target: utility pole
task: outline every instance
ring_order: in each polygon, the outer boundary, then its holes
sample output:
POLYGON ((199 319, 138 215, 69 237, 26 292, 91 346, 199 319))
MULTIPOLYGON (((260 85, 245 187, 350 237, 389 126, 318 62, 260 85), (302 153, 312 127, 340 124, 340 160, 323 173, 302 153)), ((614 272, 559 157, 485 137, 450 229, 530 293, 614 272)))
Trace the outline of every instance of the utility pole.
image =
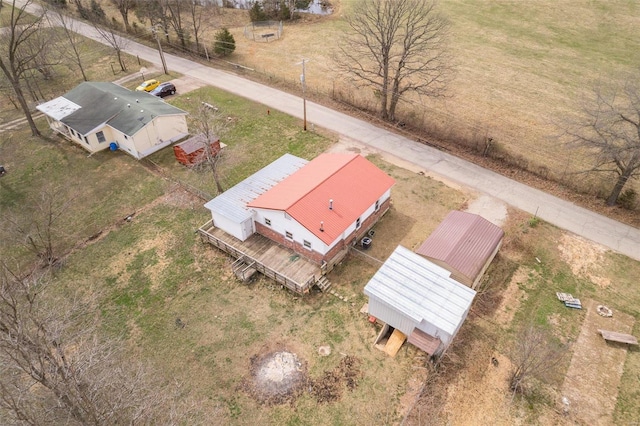
POLYGON ((306 83, 305 68, 305 64, 308 60, 307 59, 303 59, 301 63, 302 65, 302 73, 300 76, 300 80, 302 85, 303 105, 303 130, 306 131, 307 129, 306 106, 306 83))
POLYGON ((163 51, 161 45, 161 44, 156 27, 157 26, 153 26, 152 28, 152 32, 153 32, 157 41, 158 47, 159 52, 164 72, 164 74, 168 75, 168 71, 163 51))

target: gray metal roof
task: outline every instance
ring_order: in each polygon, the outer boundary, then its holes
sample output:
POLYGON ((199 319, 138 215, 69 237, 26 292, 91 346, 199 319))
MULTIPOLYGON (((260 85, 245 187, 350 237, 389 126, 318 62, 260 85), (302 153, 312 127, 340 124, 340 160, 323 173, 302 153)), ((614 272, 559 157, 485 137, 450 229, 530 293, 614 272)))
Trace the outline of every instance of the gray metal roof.
MULTIPOLYGON (((132 91, 113 83, 105 82, 83 82, 61 97, 80 107, 74 110, 58 111, 54 109, 55 114, 48 114, 46 106, 38 109, 65 124, 71 128, 84 135, 105 123, 127 135, 132 136, 155 118, 164 115, 186 115, 186 112, 169 104, 158 98, 145 92, 132 91), (55 115, 63 115, 60 119, 55 115)), ((53 108, 55 99, 44 105, 50 104, 53 108)), ((60 105, 65 106, 64 101, 59 101, 60 105)))
POLYGON ((404 247, 398 246, 367 284, 364 289, 364 293, 370 297, 375 297, 411 319, 417 323, 424 321, 451 335, 455 333, 456 329, 463 320, 475 296, 475 291, 449 277, 450 272, 404 247))
POLYGON ((286 154, 278 159, 203 205, 214 213, 218 213, 223 216, 237 223, 241 223, 252 217, 251 210, 247 208, 247 204, 272 187, 308 163, 308 161, 290 154, 286 154))
POLYGON ((504 230, 478 215, 459 211, 451 211, 446 217, 415 252, 431 259, 443 261, 448 265, 473 281, 478 275, 501 241, 504 235, 504 230))

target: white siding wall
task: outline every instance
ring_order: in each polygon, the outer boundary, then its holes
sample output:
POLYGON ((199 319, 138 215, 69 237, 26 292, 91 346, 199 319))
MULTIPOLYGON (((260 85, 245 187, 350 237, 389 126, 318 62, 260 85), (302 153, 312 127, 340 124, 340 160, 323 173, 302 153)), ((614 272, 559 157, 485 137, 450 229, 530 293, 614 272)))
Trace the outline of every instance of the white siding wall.
POLYGON ((312 243, 311 249, 316 252, 323 254, 327 253, 330 247, 323 242, 299 223, 286 215, 283 211, 262 209, 255 208, 254 220, 259 223, 266 226, 265 219, 269 219, 271 222, 270 228, 274 231, 284 236, 287 231, 293 233, 293 240, 303 246, 304 239, 312 243))
POLYGON ((133 137, 133 146, 136 153, 129 152, 137 158, 141 158, 154 152, 168 145, 182 137, 188 134, 186 119, 185 115, 177 115, 173 116, 165 116, 157 117, 150 123, 136 133, 133 137))
POLYGON ((73 141, 80 144, 84 148, 92 152, 96 152, 104 150, 109 148, 109 144, 113 139, 114 133, 110 127, 104 126, 104 127, 96 129, 86 136, 89 143, 86 142, 83 136, 81 140, 76 137, 72 137, 73 141), (97 137, 97 133, 102 131, 105 138, 105 142, 100 143, 97 137))
POLYGON ((368 307, 369 314, 383 321, 389 325, 399 330, 406 335, 409 335, 417 325, 412 319, 405 316, 404 315, 375 297, 370 297, 368 307))
POLYGON ((116 141, 119 145, 119 148, 123 150, 136 158, 140 159, 139 158, 136 153, 136 149, 134 143, 134 138, 130 136, 125 139, 124 134, 120 133, 120 134, 116 141))
POLYGON ((212 212, 212 217, 214 226, 223 230, 229 234, 243 241, 247 239, 249 235, 244 235, 242 223, 238 223, 231 220, 219 214, 212 212))
POLYGON ((416 328, 420 330, 433 337, 441 338, 440 339, 443 344, 445 348, 448 345, 452 338, 452 336, 442 330, 439 329, 433 325, 423 320, 420 324, 418 324, 416 328))

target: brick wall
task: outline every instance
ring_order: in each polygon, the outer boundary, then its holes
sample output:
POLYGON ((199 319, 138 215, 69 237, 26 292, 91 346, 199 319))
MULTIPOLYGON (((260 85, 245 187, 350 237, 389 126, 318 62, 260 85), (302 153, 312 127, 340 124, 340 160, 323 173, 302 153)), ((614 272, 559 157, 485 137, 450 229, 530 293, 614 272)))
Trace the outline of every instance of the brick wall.
POLYGON ((276 232, 271 228, 261 223, 255 223, 256 232, 288 248, 290 248, 302 256, 320 265, 323 261, 328 262, 342 250, 346 246, 352 244, 358 244, 361 238, 365 236, 367 232, 380 218, 390 208, 390 199, 387 200, 381 204, 379 209, 362 223, 360 228, 356 230, 345 239, 338 243, 324 256, 319 252, 307 249, 300 243, 286 239, 283 235, 276 232))

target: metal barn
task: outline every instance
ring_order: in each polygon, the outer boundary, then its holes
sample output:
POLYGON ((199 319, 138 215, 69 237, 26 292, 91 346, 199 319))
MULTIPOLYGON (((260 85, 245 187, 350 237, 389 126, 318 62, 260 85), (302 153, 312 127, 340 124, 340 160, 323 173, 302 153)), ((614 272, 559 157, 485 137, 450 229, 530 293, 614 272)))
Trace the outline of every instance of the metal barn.
POLYGON ((504 237, 504 231, 499 227, 478 215, 459 211, 451 211, 440 224, 415 252, 449 271, 452 278, 474 289, 477 285, 500 248, 504 237))

